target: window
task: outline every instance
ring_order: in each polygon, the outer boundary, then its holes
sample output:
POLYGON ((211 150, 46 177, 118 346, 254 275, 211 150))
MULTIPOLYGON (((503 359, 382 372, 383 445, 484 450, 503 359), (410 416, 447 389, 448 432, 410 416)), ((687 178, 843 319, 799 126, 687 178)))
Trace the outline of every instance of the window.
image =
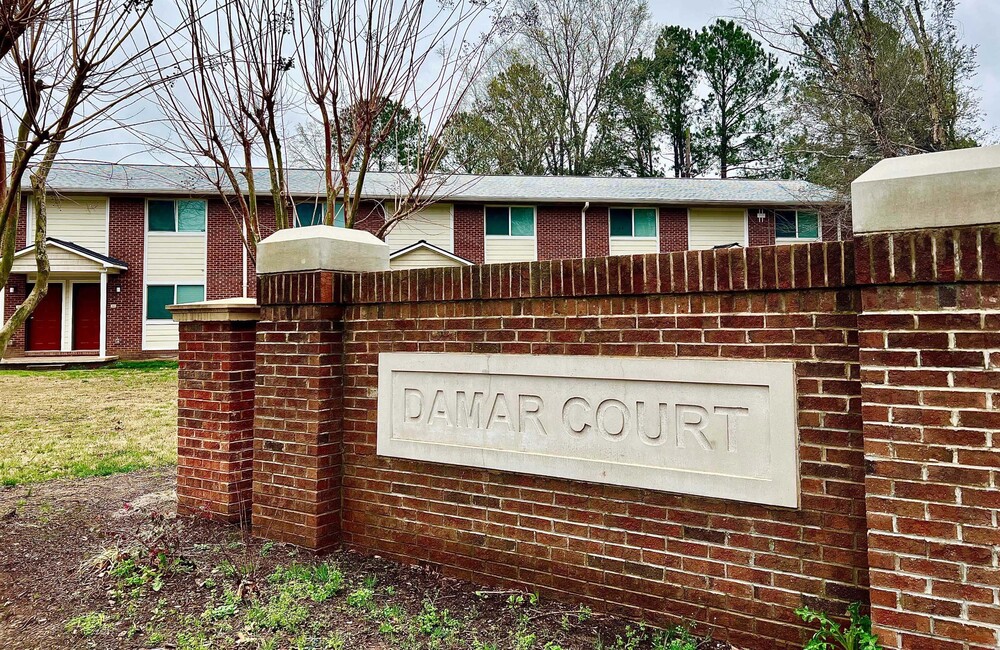
POLYGON ((794 239, 819 240, 819 221, 818 214, 814 212, 792 211, 776 211, 776 240, 794 239))
POLYGON ((485 235, 492 236, 535 237, 535 212, 533 207, 519 206, 487 206, 485 210, 485 235))
MULTIPOLYGON (((326 211, 326 201, 312 201, 295 204, 296 221, 295 225, 298 227, 310 226, 323 224, 326 211)), ((338 201, 335 206, 334 226, 339 227, 346 227, 346 222, 343 204, 338 201)))
POLYGON ((173 317, 167 309, 168 305, 189 303, 205 301, 205 287, 201 285, 147 285, 146 316, 147 320, 169 320, 173 317))
POLYGON ((197 233, 206 231, 207 203, 203 200, 149 200, 147 204, 148 220, 148 228, 150 232, 180 232, 197 233))
POLYGON ((611 237, 657 238, 657 212, 655 208, 610 208, 609 213, 609 233, 611 237))

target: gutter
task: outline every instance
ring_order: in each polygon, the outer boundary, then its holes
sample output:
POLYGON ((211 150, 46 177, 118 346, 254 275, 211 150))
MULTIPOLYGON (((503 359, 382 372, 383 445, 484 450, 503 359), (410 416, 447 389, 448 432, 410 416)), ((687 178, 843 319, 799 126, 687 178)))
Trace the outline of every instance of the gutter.
POLYGON ((590 201, 587 201, 584 205, 581 211, 581 221, 582 219, 581 236, 582 253, 581 257, 586 258, 587 256, 587 246, 586 219, 587 211, 590 206, 590 201))

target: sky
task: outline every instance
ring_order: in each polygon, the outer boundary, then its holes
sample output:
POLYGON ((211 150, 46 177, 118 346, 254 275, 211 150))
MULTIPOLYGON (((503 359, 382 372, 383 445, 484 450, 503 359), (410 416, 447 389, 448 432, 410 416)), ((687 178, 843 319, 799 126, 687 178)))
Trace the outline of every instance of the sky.
MULTIPOLYGON (((991 144, 1000 140, 1000 69, 1000 41, 995 37, 1000 30, 1000 0, 960 0, 956 17, 964 41, 978 46, 979 69, 973 84, 982 98, 983 125, 990 133, 987 139, 991 144)), ((718 17, 733 17, 737 15, 732 0, 648 0, 654 22, 661 24, 676 24, 698 29, 718 17)))

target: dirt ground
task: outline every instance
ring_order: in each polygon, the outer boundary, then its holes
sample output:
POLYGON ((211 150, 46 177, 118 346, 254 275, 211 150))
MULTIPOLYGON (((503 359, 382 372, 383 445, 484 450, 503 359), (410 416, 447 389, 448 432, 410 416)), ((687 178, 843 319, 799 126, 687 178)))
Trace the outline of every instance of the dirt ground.
POLYGON ((342 648, 384 650, 400 648, 469 648, 475 650, 553 650, 584 649, 623 650, 717 650, 728 646, 689 635, 686 630, 658 631, 591 613, 588 609, 542 601, 529 593, 493 591, 422 570, 348 552, 320 556, 246 537, 239 527, 174 516, 173 469, 168 469, 0 488, 0 647, 8 649, 113 648, 342 648))
POLYGON ((176 404, 177 376, 176 363, 154 361, 150 362, 125 362, 101 369, 56 371, 0 371, 0 486, 49 480, 54 478, 101 476, 176 462, 176 404))

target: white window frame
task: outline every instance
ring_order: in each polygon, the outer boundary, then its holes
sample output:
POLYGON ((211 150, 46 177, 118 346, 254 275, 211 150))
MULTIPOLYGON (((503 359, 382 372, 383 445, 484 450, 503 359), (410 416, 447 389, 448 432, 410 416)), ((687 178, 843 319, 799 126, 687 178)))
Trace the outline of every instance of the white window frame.
POLYGON ((162 235, 166 236, 175 235, 189 236, 190 235, 207 235, 208 227, 208 200, 196 198, 154 198, 145 198, 145 233, 157 236, 162 235), (205 228, 200 231, 180 231, 178 228, 179 221, 178 214, 178 205, 179 201, 199 201, 204 204, 205 210, 205 228), (149 215, 149 205, 150 201, 171 201, 174 205, 174 229, 171 231, 164 231, 160 230, 154 231, 150 230, 149 215))
POLYGON ((525 240, 537 238, 538 224, 537 206, 532 205, 514 204, 489 204, 483 206, 483 213, 484 235, 485 239, 520 239, 525 240), (490 235, 486 234, 487 219, 486 215, 489 208, 503 208, 507 209, 508 215, 508 233, 512 232, 511 221, 511 208, 529 208, 532 210, 533 222, 533 234, 529 236, 525 235, 514 235, 510 234, 504 235, 490 235))
POLYGON ((776 243, 816 242, 822 240, 822 220, 819 211, 813 210, 783 209, 774 209, 775 239, 776 243), (777 212, 794 212, 795 216, 796 237, 777 237, 777 212), (798 235, 799 231, 799 215, 803 213, 810 213, 816 215, 817 223, 817 237, 802 237, 798 235))
POLYGON ((608 211, 608 226, 609 240, 634 241, 632 240, 649 241, 657 241, 659 244, 660 236, 660 213, 658 207, 640 206, 609 206, 608 211), (611 214, 612 210, 630 210, 632 214, 632 231, 635 232, 634 219, 636 209, 653 209, 655 213, 655 236, 635 236, 637 235, 625 236, 619 235, 611 236, 611 214))

